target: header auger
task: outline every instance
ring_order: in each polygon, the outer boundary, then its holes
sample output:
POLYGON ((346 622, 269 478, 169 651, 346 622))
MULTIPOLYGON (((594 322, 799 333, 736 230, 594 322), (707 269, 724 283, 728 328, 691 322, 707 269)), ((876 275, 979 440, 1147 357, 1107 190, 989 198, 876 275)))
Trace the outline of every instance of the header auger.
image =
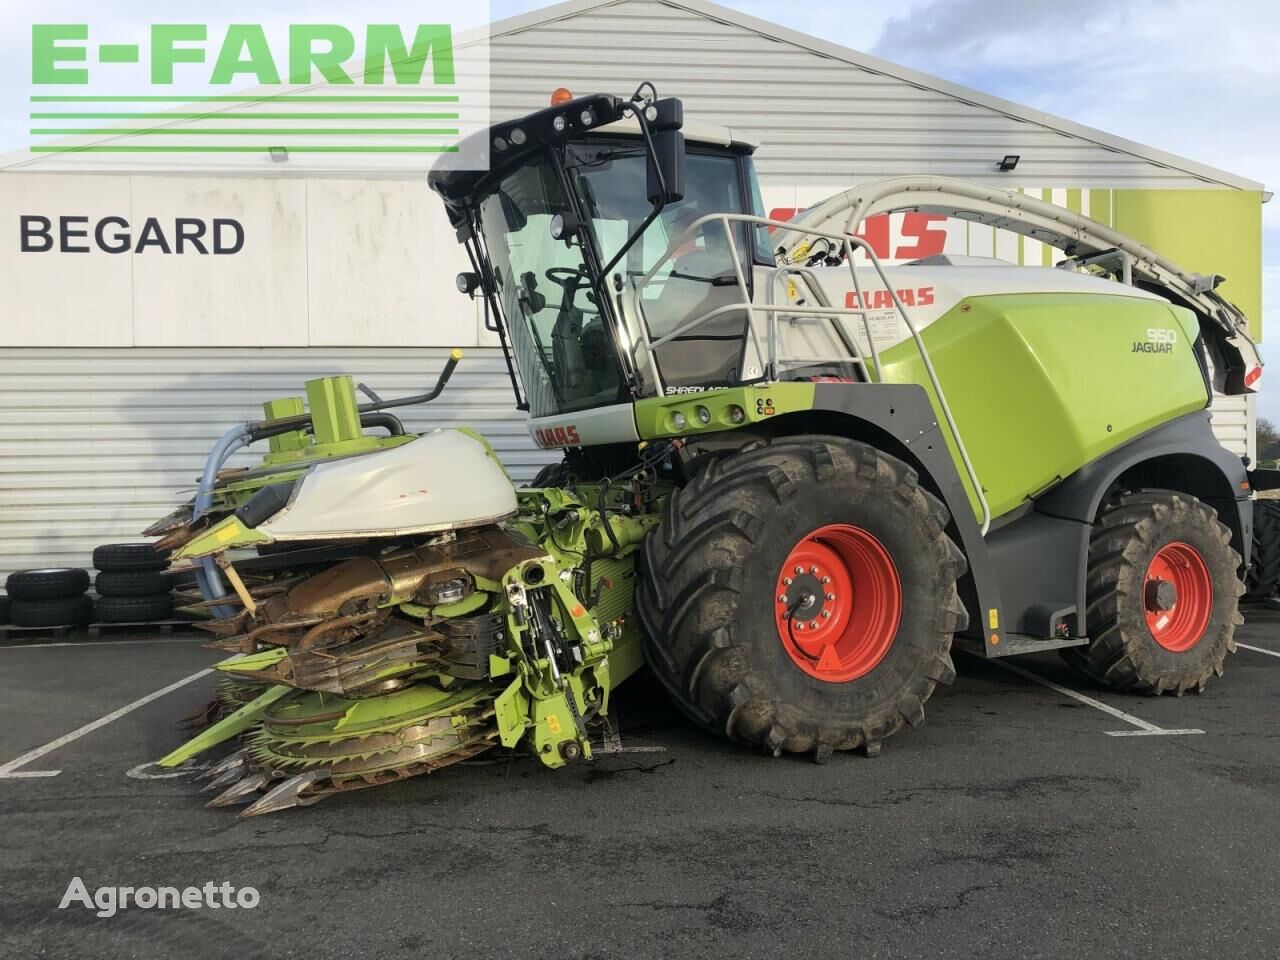
POLYGON ((1252 520, 1246 467, 1213 439, 1206 410, 1214 393, 1250 390, 1261 368, 1242 315, 1213 291, 1217 279, 1188 274, 1134 241, 1083 217, 995 189, 930 178, 861 186, 784 223, 763 217, 749 146, 726 129, 685 122, 682 104, 643 85, 631 99, 558 93, 552 106, 479 134, 493 157, 488 172, 438 166, 429 177, 473 262, 458 290, 483 301, 502 342, 517 399, 538 445, 565 450, 528 488, 516 489, 486 441, 467 429, 408 436, 386 409, 438 396, 456 359, 431 393, 361 406, 348 377, 311 381, 306 397, 269 401, 266 420, 230 430, 211 455, 196 499, 149 532, 197 564, 225 679, 204 730, 161 762, 171 766, 236 739, 241 747, 206 772, 215 805, 246 804, 250 816, 432 771, 496 746, 526 750, 550 767, 592 759, 592 731, 607 721, 612 690, 647 662, 680 709, 699 725, 776 754, 878 750, 902 726, 919 726, 933 688, 954 678, 953 647, 990 657, 1053 649, 1104 684, 1141 693, 1200 691, 1231 651, 1252 520), (1063 250, 1057 270, 951 256, 886 267, 855 231, 867 213, 933 209, 1031 235, 1063 250), (269 439, 264 463, 245 472, 221 469, 232 448, 269 439))

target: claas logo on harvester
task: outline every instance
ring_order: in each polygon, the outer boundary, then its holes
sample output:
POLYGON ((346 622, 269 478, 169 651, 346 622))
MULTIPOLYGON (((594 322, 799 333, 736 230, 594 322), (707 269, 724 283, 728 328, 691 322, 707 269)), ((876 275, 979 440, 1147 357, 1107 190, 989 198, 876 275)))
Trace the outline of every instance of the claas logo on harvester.
MULTIPOLYGON (((846 292, 845 303, 846 308, 883 309, 895 308, 893 297, 887 289, 861 291, 861 304, 858 303, 858 291, 846 292)), ((895 292, 899 301, 906 307, 932 305, 935 301, 935 288, 931 286, 925 287, 897 289, 895 292)))
POLYGON ((551 448, 581 445, 581 440, 575 424, 562 427, 546 428, 539 428, 534 431, 535 442, 541 447, 551 448))

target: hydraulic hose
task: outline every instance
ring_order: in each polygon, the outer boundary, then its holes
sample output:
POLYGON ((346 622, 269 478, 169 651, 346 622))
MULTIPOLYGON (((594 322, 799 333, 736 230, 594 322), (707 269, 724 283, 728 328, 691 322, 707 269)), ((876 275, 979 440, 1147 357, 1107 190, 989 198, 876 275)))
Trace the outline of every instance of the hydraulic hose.
MULTIPOLYGON (((219 439, 207 457, 193 506, 192 517, 193 521, 202 517, 212 504, 214 490, 218 474, 228 458, 237 450, 253 441, 251 425, 246 423, 237 425, 227 430, 219 439)), ((201 557, 197 578, 197 583, 202 595, 208 602, 225 598, 228 594, 213 556, 201 557)), ((210 609, 217 617, 227 617, 235 614, 235 608, 227 605, 215 605, 210 609)))

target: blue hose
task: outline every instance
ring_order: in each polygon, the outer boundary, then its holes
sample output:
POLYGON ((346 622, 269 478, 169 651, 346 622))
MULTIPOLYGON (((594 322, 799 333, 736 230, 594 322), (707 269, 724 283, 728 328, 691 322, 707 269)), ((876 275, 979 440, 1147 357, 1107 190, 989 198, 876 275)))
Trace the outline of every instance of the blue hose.
MULTIPOLYGON (((226 461, 236 450, 253 442, 248 424, 239 424, 226 431, 220 438, 207 457, 193 506, 192 520, 198 520, 212 504, 217 475, 226 461)), ((228 594, 215 560, 211 555, 200 559, 200 567, 197 571, 197 583, 206 602, 225 598, 228 594)), ((225 605, 217 605, 210 609, 218 618, 233 616, 237 608, 225 605)))

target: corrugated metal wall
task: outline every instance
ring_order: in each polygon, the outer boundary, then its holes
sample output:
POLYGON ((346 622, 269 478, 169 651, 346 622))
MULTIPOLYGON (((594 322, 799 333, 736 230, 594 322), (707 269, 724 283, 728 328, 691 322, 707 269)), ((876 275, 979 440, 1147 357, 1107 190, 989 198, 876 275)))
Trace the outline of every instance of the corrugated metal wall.
MULTIPOLYGON (((299 394, 305 378, 347 372, 388 398, 421 392, 433 383, 448 353, 446 349, 176 349, 65 349, 17 348, 0 351, 0 579, 14 569, 56 565, 87 566, 95 544, 136 539, 139 531, 190 495, 212 442, 231 424, 261 417, 260 400, 299 394)), ((409 429, 462 425, 474 426, 490 440, 517 482, 527 480, 550 456, 529 441, 522 419, 514 415, 512 394, 498 350, 469 349, 445 393, 437 402, 399 412, 409 429)), ((251 463, 254 456, 245 451, 240 462, 251 463)))

